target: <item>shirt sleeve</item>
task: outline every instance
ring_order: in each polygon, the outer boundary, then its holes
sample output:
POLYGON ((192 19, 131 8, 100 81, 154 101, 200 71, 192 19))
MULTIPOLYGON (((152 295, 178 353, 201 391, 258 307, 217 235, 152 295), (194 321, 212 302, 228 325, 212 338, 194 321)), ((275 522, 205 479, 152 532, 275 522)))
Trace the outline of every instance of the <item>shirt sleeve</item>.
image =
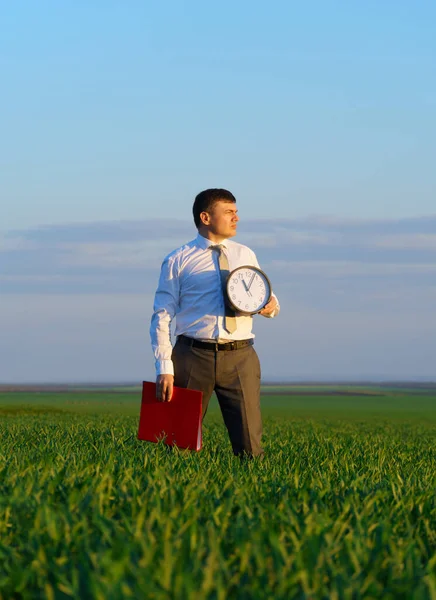
MULTIPOLYGON (((261 315, 266 317, 267 318, 273 318, 277 316, 279 314, 280 310, 280 306, 279 301, 277 297, 272 290, 272 297, 276 298, 277 304, 277 305, 274 311, 269 315, 261 315)), ((254 266, 258 268, 261 268, 259 264, 256 256, 254 252, 252 251, 251 251, 253 263, 253 267, 254 266)))
POLYGON ((155 297, 150 329, 151 344, 155 359, 156 375, 167 374, 174 375, 173 363, 171 359, 172 350, 171 335, 171 323, 176 313, 179 302, 179 278, 174 259, 166 257, 162 265, 158 286, 155 297))

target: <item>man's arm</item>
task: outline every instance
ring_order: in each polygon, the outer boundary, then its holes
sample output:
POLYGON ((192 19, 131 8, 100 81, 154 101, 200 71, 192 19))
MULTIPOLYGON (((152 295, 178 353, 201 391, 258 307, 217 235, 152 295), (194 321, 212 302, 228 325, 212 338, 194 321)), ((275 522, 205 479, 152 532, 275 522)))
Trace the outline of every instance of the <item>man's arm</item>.
POLYGON ((150 332, 152 347, 155 358, 155 364, 157 377, 156 382, 156 398, 163 401, 169 401, 172 395, 174 378, 174 370, 171 358, 172 350, 170 328, 172 320, 175 316, 179 301, 179 278, 175 263, 174 258, 170 257, 165 259, 162 265, 160 277, 154 301, 154 310, 151 321, 150 332))
MULTIPOLYGON (((259 313, 259 314, 268 318, 274 318, 279 314, 280 310, 280 305, 277 297, 272 291, 271 299, 259 313)), ((258 267, 256 268, 261 268, 256 257, 255 253, 251 250, 253 262, 253 266, 258 267)))

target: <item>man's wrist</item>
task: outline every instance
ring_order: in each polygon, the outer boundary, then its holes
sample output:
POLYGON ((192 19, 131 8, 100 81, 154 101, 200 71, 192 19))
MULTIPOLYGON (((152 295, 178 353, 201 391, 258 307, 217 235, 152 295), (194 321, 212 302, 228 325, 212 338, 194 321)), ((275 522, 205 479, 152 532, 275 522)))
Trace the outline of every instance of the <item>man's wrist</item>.
POLYGON ((166 375, 166 374, 175 376, 174 375, 174 368, 172 360, 157 360, 155 364, 156 368, 156 374, 157 376, 162 375, 166 375))

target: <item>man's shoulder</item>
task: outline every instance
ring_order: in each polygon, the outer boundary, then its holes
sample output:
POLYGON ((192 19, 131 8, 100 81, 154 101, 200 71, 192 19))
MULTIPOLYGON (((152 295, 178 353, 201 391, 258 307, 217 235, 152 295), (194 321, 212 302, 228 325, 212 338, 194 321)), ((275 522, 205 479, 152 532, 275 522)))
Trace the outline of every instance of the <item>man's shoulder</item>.
POLYGON ((196 239, 192 240, 173 250, 173 251, 166 255, 163 262, 173 262, 190 253, 196 246, 196 239))
POLYGON ((229 239, 228 238, 227 243, 229 250, 234 251, 240 253, 254 254, 253 250, 247 246, 238 242, 229 239))

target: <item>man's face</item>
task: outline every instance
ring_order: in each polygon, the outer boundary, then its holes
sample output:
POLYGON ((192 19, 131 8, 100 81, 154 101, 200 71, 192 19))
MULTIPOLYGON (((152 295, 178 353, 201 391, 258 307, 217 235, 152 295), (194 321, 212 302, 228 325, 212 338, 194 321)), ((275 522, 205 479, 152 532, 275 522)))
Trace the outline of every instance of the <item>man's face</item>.
POLYGON ((219 200, 214 205, 211 211, 207 213, 209 216, 209 221, 208 225, 210 232, 217 236, 225 238, 233 237, 237 231, 237 223, 239 219, 237 212, 236 204, 232 202, 219 200))

